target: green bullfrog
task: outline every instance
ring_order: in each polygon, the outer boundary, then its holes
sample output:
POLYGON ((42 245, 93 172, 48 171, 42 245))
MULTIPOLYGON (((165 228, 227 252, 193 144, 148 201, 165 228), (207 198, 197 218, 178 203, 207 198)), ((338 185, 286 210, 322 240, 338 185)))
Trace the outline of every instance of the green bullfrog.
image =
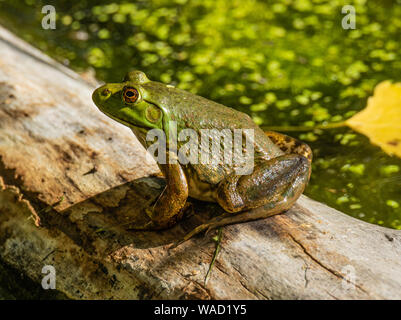
MULTIPOLYGON (((171 132, 171 123, 175 123, 177 133, 185 129, 192 129, 196 134, 205 129, 226 130, 251 130, 253 134, 252 140, 253 160, 251 173, 239 174, 233 163, 220 161, 211 163, 195 162, 181 163, 177 161, 167 161, 158 165, 166 180, 166 187, 152 206, 144 211, 149 220, 142 225, 138 225, 134 229, 162 229, 172 226, 181 218, 186 207, 188 197, 217 203, 224 209, 225 213, 201 225, 186 236, 183 241, 203 230, 211 229, 229 224, 244 222, 263 218, 286 211, 300 196, 308 183, 311 171, 312 152, 308 145, 288 136, 272 131, 265 132, 255 124, 247 114, 183 90, 158 82, 149 80, 142 71, 130 71, 121 83, 108 83, 96 89, 92 97, 95 104, 106 115, 130 128, 144 147, 149 148, 152 143, 146 139, 148 132, 154 129, 161 130, 168 137, 171 132), (262 206, 264 210, 249 210, 262 206)), ((167 141, 166 151, 167 159, 171 159, 170 151, 171 147, 167 141)))

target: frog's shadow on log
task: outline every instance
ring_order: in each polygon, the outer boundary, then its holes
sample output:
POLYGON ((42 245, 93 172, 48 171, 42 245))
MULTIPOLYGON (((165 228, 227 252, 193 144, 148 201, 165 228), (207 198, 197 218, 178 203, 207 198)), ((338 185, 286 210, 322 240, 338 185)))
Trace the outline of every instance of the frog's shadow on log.
POLYGON ((117 250, 127 245, 137 248, 151 248, 171 244, 182 237, 194 228, 214 216, 222 214, 224 210, 216 204, 204 202, 193 199, 187 199, 190 204, 181 221, 169 229, 154 231, 146 231, 132 230, 134 225, 147 219, 144 209, 152 205, 162 191, 165 185, 165 179, 156 177, 145 177, 114 187, 76 204, 61 212, 62 216, 75 224, 75 233, 69 235, 75 242, 79 236, 79 244, 89 251, 94 249, 91 243, 101 241, 106 253, 117 250))

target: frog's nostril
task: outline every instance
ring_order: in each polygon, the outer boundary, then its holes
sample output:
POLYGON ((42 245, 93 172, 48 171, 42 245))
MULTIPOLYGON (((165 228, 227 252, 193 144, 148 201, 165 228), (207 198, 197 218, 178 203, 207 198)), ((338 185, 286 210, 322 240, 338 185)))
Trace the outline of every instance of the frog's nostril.
POLYGON ((111 93, 109 89, 104 89, 103 91, 102 89, 101 95, 103 96, 107 96, 111 93))

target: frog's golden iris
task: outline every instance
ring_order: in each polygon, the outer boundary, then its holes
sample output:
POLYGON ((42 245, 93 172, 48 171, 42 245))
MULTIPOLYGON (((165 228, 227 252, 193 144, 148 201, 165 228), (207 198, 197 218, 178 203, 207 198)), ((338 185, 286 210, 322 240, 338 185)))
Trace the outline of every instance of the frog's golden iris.
POLYGON ((131 87, 125 87, 123 91, 123 97, 125 102, 130 103, 135 103, 137 100, 139 96, 139 94, 137 90, 135 88, 131 87))

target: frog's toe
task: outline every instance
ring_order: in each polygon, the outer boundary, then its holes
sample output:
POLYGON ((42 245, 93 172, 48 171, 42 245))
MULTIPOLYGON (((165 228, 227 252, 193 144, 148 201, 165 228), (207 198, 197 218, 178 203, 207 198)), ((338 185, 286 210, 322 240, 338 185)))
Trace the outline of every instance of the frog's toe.
POLYGON ((206 223, 202 224, 195 228, 194 229, 179 240, 174 243, 173 244, 170 248, 171 249, 176 248, 176 247, 192 238, 194 236, 206 230, 205 235, 209 234, 210 231, 223 225, 220 223, 221 219, 214 219, 206 223))
POLYGON ((181 244, 187 241, 197 234, 209 228, 209 224, 208 223, 200 225, 187 234, 179 240, 174 243, 173 244, 170 248, 171 249, 175 248, 181 244))
POLYGON ((225 225, 230 223, 230 218, 233 214, 225 212, 227 213, 224 213, 219 216, 213 218, 207 222, 198 226, 188 233, 182 238, 174 243, 170 248, 171 249, 172 249, 183 243, 202 231, 206 230, 205 235, 209 234, 210 231, 217 228, 225 225))
POLYGON ((128 230, 153 230, 157 229, 157 227, 153 221, 148 221, 143 223, 133 224, 128 227, 128 230))
POLYGON ((162 228, 162 226, 154 220, 152 218, 154 211, 152 208, 146 208, 143 210, 143 214, 140 215, 140 221, 136 221, 129 224, 127 229, 129 230, 140 231, 140 230, 144 231, 148 230, 150 231, 154 230, 158 230, 162 228))

